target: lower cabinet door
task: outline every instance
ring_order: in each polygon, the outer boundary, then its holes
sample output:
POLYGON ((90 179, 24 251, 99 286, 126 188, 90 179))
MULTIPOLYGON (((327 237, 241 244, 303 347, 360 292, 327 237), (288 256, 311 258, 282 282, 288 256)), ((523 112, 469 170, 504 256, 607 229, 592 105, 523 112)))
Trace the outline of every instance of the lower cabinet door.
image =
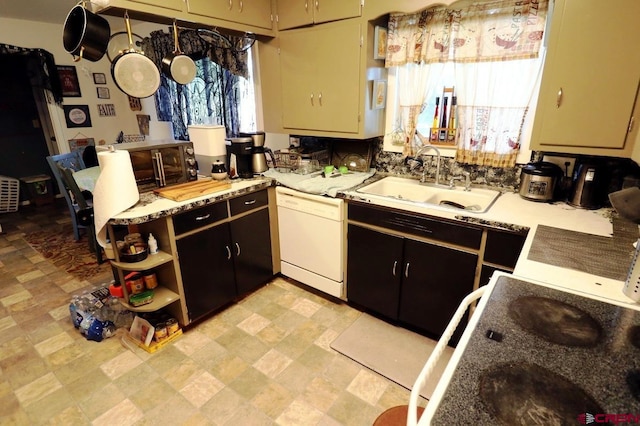
POLYGON ((350 224, 348 228, 347 298, 351 302, 362 306, 394 320, 398 319, 398 311, 400 290, 403 247, 403 238, 371 230, 350 224))
MULTIPOLYGON (((403 282, 400 299, 399 320, 439 337, 444 331, 450 320, 463 298, 472 291, 478 255, 449 248, 407 239, 405 243, 403 273, 403 282)), ((463 329, 466 322, 462 321, 458 329, 463 329)))
POLYGON ((264 209, 230 222, 232 249, 234 258, 236 283, 238 296, 252 291, 269 281, 273 276, 273 270, 271 246, 271 240, 268 209, 264 209))
POLYGON ((176 242, 189 319, 193 321, 206 314, 232 301, 237 294, 234 276, 233 260, 230 242, 229 224, 223 224, 181 239, 176 242))

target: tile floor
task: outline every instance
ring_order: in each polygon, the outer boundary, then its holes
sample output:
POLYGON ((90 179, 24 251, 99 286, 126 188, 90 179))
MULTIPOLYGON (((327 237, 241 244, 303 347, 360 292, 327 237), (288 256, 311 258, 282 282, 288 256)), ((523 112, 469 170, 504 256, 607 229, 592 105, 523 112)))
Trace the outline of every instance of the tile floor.
POLYGON ((328 345, 361 314, 347 305, 312 294, 289 280, 278 278, 230 308, 186 331, 182 337, 154 354, 125 346, 118 335, 99 343, 86 340, 72 325, 68 313, 69 295, 90 284, 59 270, 30 247, 21 236, 50 222, 68 221, 68 211, 59 207, 44 206, 37 209, 25 207, 18 213, 0 214, 3 232, 0 236, 0 424, 117 425, 371 425, 380 413, 393 406, 406 404, 410 398, 407 390, 334 351, 328 345))

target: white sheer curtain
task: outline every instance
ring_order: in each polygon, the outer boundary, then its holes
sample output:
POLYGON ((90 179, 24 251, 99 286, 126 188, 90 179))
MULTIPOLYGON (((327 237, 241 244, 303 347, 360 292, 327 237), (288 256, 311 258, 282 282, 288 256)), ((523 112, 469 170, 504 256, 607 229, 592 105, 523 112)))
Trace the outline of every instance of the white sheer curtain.
POLYGON ((519 148, 521 130, 541 65, 539 57, 545 27, 548 0, 499 0, 490 2, 477 2, 458 9, 442 7, 424 10, 413 14, 390 14, 388 33, 386 67, 397 66, 400 108, 407 137, 403 149, 405 156, 415 152, 412 143, 418 116, 424 104, 436 100, 427 98, 427 92, 435 91, 440 76, 436 70, 442 70, 442 62, 454 62, 457 126, 457 160, 466 163, 507 167, 514 165, 519 148))

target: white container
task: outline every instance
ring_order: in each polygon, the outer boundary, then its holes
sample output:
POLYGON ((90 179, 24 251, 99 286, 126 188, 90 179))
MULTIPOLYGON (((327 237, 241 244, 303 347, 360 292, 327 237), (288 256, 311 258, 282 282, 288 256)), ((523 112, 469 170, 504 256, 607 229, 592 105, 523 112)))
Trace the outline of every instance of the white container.
POLYGON ((149 253, 152 254, 157 254, 158 252, 158 246, 157 241, 154 236, 150 233, 149 235, 148 242, 149 253))

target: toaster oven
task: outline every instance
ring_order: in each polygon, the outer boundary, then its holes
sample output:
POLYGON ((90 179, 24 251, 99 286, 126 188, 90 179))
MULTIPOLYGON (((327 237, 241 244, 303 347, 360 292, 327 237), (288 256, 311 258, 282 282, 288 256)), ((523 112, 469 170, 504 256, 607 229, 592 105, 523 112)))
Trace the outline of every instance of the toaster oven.
POLYGON ((124 143, 118 145, 118 149, 129 151, 134 174, 139 192, 147 192, 162 187, 193 181, 197 179, 197 168, 193 143, 189 141, 167 140, 165 141, 151 141, 124 143))

